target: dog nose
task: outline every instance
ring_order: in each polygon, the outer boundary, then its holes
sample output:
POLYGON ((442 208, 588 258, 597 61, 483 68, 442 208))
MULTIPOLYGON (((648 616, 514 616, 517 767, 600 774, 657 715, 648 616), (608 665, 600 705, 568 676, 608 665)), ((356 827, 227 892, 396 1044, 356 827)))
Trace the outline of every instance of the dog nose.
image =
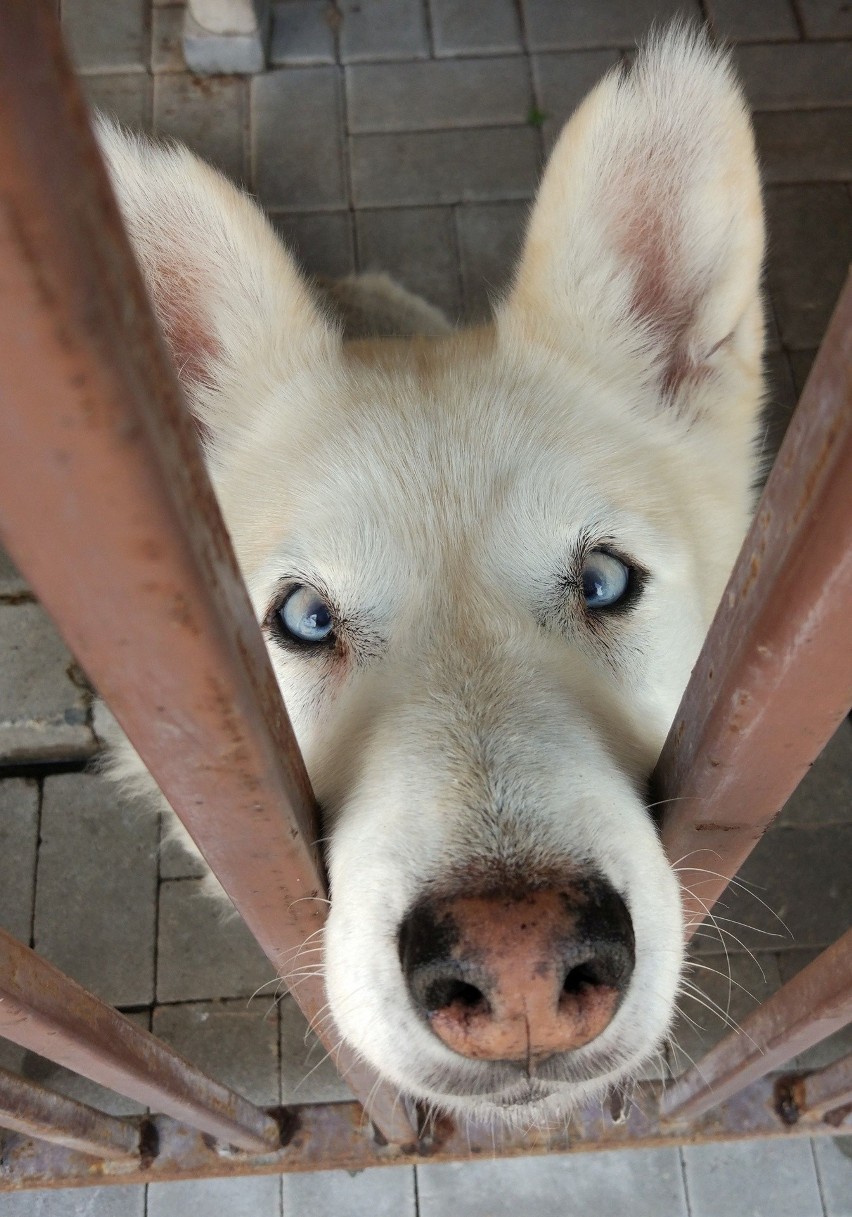
POLYGON ((399 934, 400 959, 411 997, 439 1039, 456 1052, 473 1059, 528 1061, 579 1048, 595 1039, 610 1023, 629 984, 636 960, 631 918, 624 902, 611 885, 595 877, 559 887, 516 893, 496 892, 422 901, 407 914, 399 934))

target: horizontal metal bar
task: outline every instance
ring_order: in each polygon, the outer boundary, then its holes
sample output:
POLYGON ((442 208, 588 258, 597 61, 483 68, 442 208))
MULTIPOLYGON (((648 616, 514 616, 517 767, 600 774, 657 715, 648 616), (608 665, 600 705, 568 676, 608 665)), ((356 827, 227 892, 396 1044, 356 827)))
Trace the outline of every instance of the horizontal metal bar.
POLYGON ((629 1148, 652 1148, 756 1138, 833 1134, 829 1125, 787 1125, 778 1111, 774 1083, 764 1078, 707 1115, 689 1124, 660 1122, 655 1113, 661 1089, 660 1083, 641 1083, 624 1124, 611 1124, 596 1105, 557 1128, 513 1130, 456 1126, 439 1120, 428 1138, 408 1147, 380 1144, 370 1135, 360 1107, 353 1103, 280 1109, 275 1113, 282 1127, 284 1146, 272 1154, 222 1154, 191 1130, 161 1116, 146 1122, 146 1139, 155 1150, 140 1169, 119 1173, 78 1155, 14 1137, 4 1146, 0 1191, 50 1187, 163 1182, 212 1177, 234 1177, 322 1170, 358 1171, 372 1167, 408 1165, 629 1148))
POLYGON ((665 1118, 692 1118, 699 1116, 752 1082, 781 1067, 792 1058, 847 1025, 852 1019, 852 934, 850 930, 743 1020, 739 1031, 731 1033, 669 1087, 662 1102, 661 1111, 665 1118))
POLYGON ((18 1044, 126 1096, 190 1124, 223 1142, 258 1151, 278 1144, 278 1126, 263 1111, 183 1059, 173 1049, 125 1018, 5 932, 0 930, 0 1034, 18 1044))
POLYGON ((30 1081, 0 1068, 0 1127, 12 1130, 29 1137, 42 1139, 81 1153, 113 1160, 127 1160, 140 1159, 140 1132, 138 1126, 105 1114, 77 1101, 52 1092, 30 1081))
POLYGON ((825 1120, 840 1132, 842 1125, 852 1122, 852 1053, 821 1069, 807 1075, 785 1079, 783 1083, 786 1097, 785 1115, 792 1123, 801 1119, 812 1120, 825 1120))
POLYGON ((664 801, 662 840, 684 883, 690 927, 696 928, 808 770, 852 704, 852 634, 849 621, 852 587, 852 278, 845 287, 761 499, 755 516, 657 766, 654 797, 664 801))
MULTIPOLYGON (((201 456, 198 439, 150 309, 54 18, 46 3, 0 4, 0 401, 0 532, 11 554, 54 619, 70 648, 105 699, 274 967, 285 977, 290 959, 326 918, 315 806, 306 774, 201 456)), ((413 1130, 393 1092, 350 1053, 325 1019, 319 1035, 387 1138, 411 1138, 413 1130)), ((313 976, 300 982, 293 993, 311 1023, 326 1005, 322 980, 313 976)))

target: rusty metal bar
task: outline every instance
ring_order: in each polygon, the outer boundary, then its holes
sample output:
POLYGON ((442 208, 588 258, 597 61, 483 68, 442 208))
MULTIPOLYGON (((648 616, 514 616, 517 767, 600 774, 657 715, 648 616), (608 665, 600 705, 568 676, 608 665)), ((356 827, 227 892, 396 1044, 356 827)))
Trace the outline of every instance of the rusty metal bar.
POLYGON ((140 1157, 140 1131, 133 1124, 105 1114, 89 1106, 48 1090, 0 1068, 0 1128, 10 1129, 29 1137, 42 1139, 78 1152, 106 1159, 131 1161, 140 1157))
POLYGON ((784 1109, 785 1116, 791 1123, 800 1120, 824 1120, 840 1132, 842 1124, 852 1122, 852 1053, 819 1070, 800 1077, 785 1078, 782 1083, 787 1105, 784 1109))
POLYGON ((3 1150, 0 1192, 37 1188, 165 1182, 214 1177, 235 1177, 323 1170, 358 1171, 372 1167, 409 1165, 535 1155, 700 1144, 752 1138, 835 1135, 839 1130, 817 1123, 786 1124, 778 1110, 773 1082, 765 1078, 688 1126, 659 1122, 656 1114, 660 1083, 641 1083, 624 1124, 609 1124, 597 1104, 559 1127, 526 1129, 458 1128, 439 1122, 428 1138, 409 1146, 380 1145, 365 1129, 362 1109, 355 1103, 299 1107, 275 1112, 284 1132, 282 1149, 266 1154, 219 1155, 200 1135, 161 1116, 148 1121, 149 1138, 159 1149, 142 1167, 116 1173, 109 1165, 19 1137, 10 1137, 3 1150))
MULTIPOLYGON (((62 48, 58 23, 45 0, 12 0, 0 9, 0 535, 117 718, 275 968, 286 975, 288 961, 326 916, 315 809, 309 784, 207 475, 196 436, 153 316, 88 121, 86 109, 62 48)), ((358 1097, 370 1100, 370 1116, 387 1138, 411 1138, 412 1128, 392 1093, 338 1041, 333 1028, 320 1032, 358 1097)), ((326 1002, 320 978, 301 981, 294 995, 311 1022, 326 1002)))
POLYGON ((8 934, 0 930, 0 1034, 27 1049, 56 1062, 100 1084, 183 1121, 227 1143, 254 1150, 267 1150, 279 1142, 278 1126, 263 1111, 183 1059, 174 1050, 135 1025, 8 934))
POLYGON ((702 1114, 755 1080, 782 1066, 794 1056, 842 1028, 852 1020, 852 934, 852 929, 744 1019, 738 1032, 732 1032, 670 1086, 661 1103, 661 1114, 666 1118, 693 1118, 702 1114))
POLYGON ((703 918, 801 780, 852 704, 852 475, 852 277, 844 289, 793 418, 660 759, 655 782, 661 799, 670 799, 663 816, 662 838, 671 862, 718 871, 718 878, 682 871, 688 917, 693 929, 703 918))

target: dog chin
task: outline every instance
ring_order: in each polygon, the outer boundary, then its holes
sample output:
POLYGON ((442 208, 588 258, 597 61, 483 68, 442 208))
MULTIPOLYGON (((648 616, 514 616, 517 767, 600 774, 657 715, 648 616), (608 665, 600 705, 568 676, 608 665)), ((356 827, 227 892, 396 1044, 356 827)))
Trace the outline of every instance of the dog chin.
POLYGON ((527 1130, 534 1128, 545 1130, 562 1126, 589 1104, 601 1105, 613 1086, 619 1082, 627 1084, 633 1075, 619 1074, 571 1084, 552 1084, 533 1078, 525 1078, 499 1091, 469 1096, 432 1094, 424 1104, 431 1112, 452 1118, 465 1126, 485 1125, 492 1128, 518 1129, 527 1130))

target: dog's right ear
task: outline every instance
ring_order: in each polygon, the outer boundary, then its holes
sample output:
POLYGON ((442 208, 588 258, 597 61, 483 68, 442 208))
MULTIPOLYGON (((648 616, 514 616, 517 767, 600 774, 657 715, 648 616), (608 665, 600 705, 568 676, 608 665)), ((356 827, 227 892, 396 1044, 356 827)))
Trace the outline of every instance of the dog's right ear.
POLYGON ((339 337, 321 314, 305 281, 257 206, 227 180, 180 145, 163 145, 126 133, 107 120, 98 119, 97 134, 130 237, 187 398, 209 444, 217 449, 235 439, 261 406, 266 389, 306 367, 334 357, 339 337))

